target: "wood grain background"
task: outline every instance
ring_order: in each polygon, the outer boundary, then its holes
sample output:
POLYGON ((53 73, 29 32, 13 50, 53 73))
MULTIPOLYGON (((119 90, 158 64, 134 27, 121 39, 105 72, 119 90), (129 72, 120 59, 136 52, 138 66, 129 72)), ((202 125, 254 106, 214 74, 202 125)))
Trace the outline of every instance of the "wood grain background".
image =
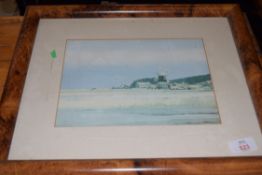
POLYGON ((9 66, 11 62, 11 60, 16 43, 19 34, 23 19, 23 17, 16 16, 14 17, 0 17, 0 98, 1 100, 2 93, 4 86, 7 74, 8 74, 9 66))
POLYGON ((255 47, 244 18, 240 10, 239 6, 228 4, 226 5, 142 5, 138 6, 132 5, 110 5, 74 6, 36 6, 28 8, 23 23, 21 33, 18 40, 8 76, 7 81, 0 104, 0 161, 0 174, 55 174, 59 175, 66 174, 228 174, 232 175, 237 174, 262 174, 262 157, 218 158, 154 159, 126 160, 70 160, 64 161, 60 160, 40 161, 7 161, 8 154, 20 101, 31 53, 38 24, 40 18, 59 18, 90 17, 94 18, 101 17, 197 17, 227 17, 229 21, 245 74, 247 82, 255 107, 261 127, 262 123, 262 66, 255 49, 255 47))

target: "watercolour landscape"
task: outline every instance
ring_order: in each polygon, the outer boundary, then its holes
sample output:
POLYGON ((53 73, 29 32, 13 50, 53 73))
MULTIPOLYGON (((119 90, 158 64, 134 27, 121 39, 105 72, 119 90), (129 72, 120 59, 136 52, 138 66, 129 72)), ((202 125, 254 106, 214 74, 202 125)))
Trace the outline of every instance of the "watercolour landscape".
POLYGON ((219 124, 220 120, 204 48, 202 39, 156 39, 154 40, 68 40, 66 46, 62 79, 56 119, 56 127, 110 126, 133 125, 166 125, 189 124, 219 124))

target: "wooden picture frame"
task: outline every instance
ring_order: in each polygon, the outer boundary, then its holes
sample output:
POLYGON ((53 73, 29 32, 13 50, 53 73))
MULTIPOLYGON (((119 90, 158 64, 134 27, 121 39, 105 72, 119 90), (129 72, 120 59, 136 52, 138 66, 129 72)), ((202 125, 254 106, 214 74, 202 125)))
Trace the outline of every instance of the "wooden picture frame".
POLYGON ((19 39, 17 44, 8 78, 1 101, 0 108, 0 159, 2 160, 0 164, 0 170, 1 174, 97 174, 101 173, 104 174, 144 174, 160 174, 164 173, 171 174, 224 174, 228 173, 233 174, 258 174, 262 173, 262 157, 216 158, 187 158, 165 159, 109 160, 65 160, 21 161, 8 161, 7 158, 11 142, 17 114, 27 71, 36 34, 38 23, 41 18, 61 18, 84 17, 227 17, 230 24, 231 28, 242 64, 243 68, 259 121, 260 129, 262 126, 262 91, 262 74, 261 61, 256 53, 254 45, 243 15, 238 5, 227 4, 229 5, 144 5, 136 6, 132 5, 116 6, 99 5, 89 6, 41 6, 29 7, 26 14, 19 39))

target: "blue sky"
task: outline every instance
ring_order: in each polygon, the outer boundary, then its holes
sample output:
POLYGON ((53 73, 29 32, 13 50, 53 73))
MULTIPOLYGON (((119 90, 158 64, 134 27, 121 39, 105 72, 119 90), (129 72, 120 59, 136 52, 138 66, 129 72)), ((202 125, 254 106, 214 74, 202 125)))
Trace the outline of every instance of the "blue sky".
POLYGON ((62 89, 107 88, 116 87, 124 84, 129 85, 136 79, 154 77, 161 72, 166 73, 169 80, 179 78, 197 75, 208 74, 209 72, 202 40, 200 39, 159 39, 155 40, 68 40, 66 46, 64 69, 62 80, 62 89))

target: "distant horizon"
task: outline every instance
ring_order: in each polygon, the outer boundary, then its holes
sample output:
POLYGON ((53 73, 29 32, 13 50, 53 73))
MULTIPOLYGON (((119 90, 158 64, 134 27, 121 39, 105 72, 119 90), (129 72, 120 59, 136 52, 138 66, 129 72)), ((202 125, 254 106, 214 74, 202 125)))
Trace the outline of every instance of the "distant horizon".
MULTIPOLYGON (((183 77, 179 77, 175 79, 166 79, 169 81, 177 80, 180 79, 189 78, 193 77, 198 76, 210 75, 210 73, 206 74, 204 74, 191 76, 183 77)), ((133 82, 137 80, 143 79, 146 78, 156 78, 157 76, 153 77, 144 77, 138 78, 134 80, 129 84, 124 84, 122 85, 126 85, 130 86, 132 83, 133 82)), ((99 89, 97 88, 81 88, 77 90, 92 89, 99 89)), ((114 87, 105 87, 103 88, 98 88, 101 89, 111 89, 114 87)), ((65 88, 62 90, 70 90, 75 89, 77 88, 65 88)))
POLYGON ((110 88, 125 85, 130 85, 133 81, 144 78, 152 78, 157 77, 159 72, 165 72, 168 80, 171 80, 183 78, 210 74, 204 49, 203 43, 201 39, 162 39, 160 40, 71 40, 67 41, 65 56, 64 70, 61 85, 61 89, 81 89, 104 88, 110 88))

